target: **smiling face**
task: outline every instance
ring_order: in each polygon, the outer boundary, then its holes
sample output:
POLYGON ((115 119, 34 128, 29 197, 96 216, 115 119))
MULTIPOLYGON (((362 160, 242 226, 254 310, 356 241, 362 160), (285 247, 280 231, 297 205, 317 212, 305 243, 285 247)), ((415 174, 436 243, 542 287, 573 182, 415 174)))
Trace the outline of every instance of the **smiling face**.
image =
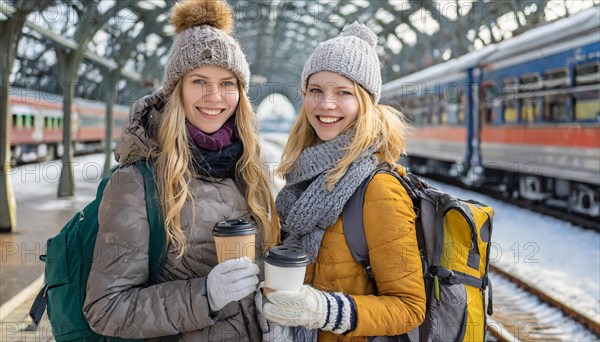
POLYGON ((320 139, 324 141, 330 140, 336 137, 357 120, 359 109, 359 103, 353 81, 345 77, 338 74, 326 71, 322 71, 314 74, 309 77, 307 85, 307 92, 304 99, 304 106, 308 121, 313 128, 320 139))
POLYGON ((189 71, 183 78, 182 95, 186 118, 192 125, 204 132, 210 134, 216 132, 234 113, 240 98, 237 79, 233 73, 226 69, 215 65, 205 65, 189 71))

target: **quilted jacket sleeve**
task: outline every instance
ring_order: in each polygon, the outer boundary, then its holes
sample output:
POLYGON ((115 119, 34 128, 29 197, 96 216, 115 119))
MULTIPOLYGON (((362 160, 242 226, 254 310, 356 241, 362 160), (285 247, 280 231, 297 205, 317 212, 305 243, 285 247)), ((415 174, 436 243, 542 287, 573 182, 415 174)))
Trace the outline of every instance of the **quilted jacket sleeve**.
POLYGON ((426 300, 421 262, 415 233, 415 215, 411 200, 405 190, 394 177, 388 174, 379 174, 373 178, 366 192, 364 207, 364 223, 371 264, 378 292, 378 296, 368 295, 353 295, 357 309, 357 327, 348 336, 367 336, 398 335, 409 331, 421 324, 425 316, 426 300))
POLYGON ((147 338, 174 335, 183 332, 203 329, 215 322, 210 318, 205 287, 205 278, 171 281, 144 288, 149 276, 148 257, 149 228, 146 207, 143 178, 139 169, 129 166, 115 172, 105 190, 99 210, 99 231, 95 247, 94 258, 87 286, 87 294, 84 306, 84 313, 93 331, 105 335, 126 338, 147 338))

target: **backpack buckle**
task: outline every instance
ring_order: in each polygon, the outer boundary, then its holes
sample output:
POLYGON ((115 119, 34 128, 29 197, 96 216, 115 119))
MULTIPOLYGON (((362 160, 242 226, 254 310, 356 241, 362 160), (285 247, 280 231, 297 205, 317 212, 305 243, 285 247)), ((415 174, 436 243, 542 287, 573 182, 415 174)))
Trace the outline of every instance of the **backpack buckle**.
POLYGON ((368 275, 370 279, 374 279, 373 271, 372 270, 371 265, 367 265, 365 268, 368 275))
POLYGON ((429 270, 431 275, 438 278, 440 282, 445 285, 451 285, 462 284, 462 281, 455 275, 453 271, 447 269, 441 266, 430 266, 429 270))

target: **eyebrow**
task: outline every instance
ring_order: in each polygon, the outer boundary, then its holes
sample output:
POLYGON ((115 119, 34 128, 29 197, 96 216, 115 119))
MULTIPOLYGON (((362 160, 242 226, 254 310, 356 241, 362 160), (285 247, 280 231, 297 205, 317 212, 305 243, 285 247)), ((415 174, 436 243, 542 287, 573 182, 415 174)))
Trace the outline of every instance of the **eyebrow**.
MULTIPOLYGON (((335 85, 336 89, 351 90, 353 90, 353 87, 347 86, 341 86, 335 85)), ((309 87, 313 86, 314 87, 322 88, 322 85, 317 83, 309 83, 308 86, 309 87)), ((333 84, 336 84, 334 83, 326 83, 325 85, 328 87, 333 84)))
MULTIPOLYGON (((194 76, 204 79, 210 79, 210 78, 204 75, 199 74, 195 73, 194 74, 190 74, 189 77, 193 77, 194 76)), ((227 76, 229 77, 225 77, 221 79, 220 80, 220 81, 231 80, 236 80, 236 77, 234 76, 227 76)))

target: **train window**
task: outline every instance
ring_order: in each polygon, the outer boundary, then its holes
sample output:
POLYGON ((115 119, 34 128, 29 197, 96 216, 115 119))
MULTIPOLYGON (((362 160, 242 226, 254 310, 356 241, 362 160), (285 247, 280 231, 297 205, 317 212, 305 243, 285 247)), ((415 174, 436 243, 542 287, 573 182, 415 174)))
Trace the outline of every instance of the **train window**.
POLYGON ((561 95, 546 96, 544 100, 544 109, 543 113, 544 117, 544 121, 553 122, 564 122, 569 121, 569 115, 567 106, 568 98, 567 94, 559 94, 561 95))
POLYGON ((539 74, 537 73, 533 73, 531 74, 526 74, 520 77, 520 83, 518 87, 518 88, 520 92, 541 89, 543 87, 543 83, 541 78, 539 74))
POLYGON ((503 79, 503 89, 502 104, 503 110, 502 114, 503 118, 503 122, 508 123, 515 123, 519 122, 519 112, 517 107, 518 101, 517 102, 518 96, 515 92, 516 87, 518 87, 518 82, 515 78, 503 79))
POLYGON ((464 94, 461 98, 461 100, 458 115, 458 124, 462 125, 464 123, 465 119, 465 114, 467 106, 467 98, 464 94))
POLYGON ((600 83, 600 62, 596 62, 588 63, 576 66, 575 71, 575 80, 576 84, 581 84, 600 83))
POLYGON ((569 79, 568 68, 561 68, 547 71, 544 75, 544 79, 543 83, 545 88, 552 88, 563 87, 568 86, 570 82, 569 79))
POLYGON ((513 99, 512 98, 508 98, 503 101, 504 112, 503 121, 507 123, 514 123, 518 122, 518 114, 517 110, 516 105, 517 102, 513 99))
POLYGON ((437 125, 441 124, 440 113, 441 115, 441 108, 440 104, 437 102, 430 106, 431 116, 431 122, 433 125, 437 125))
POLYGON ((537 122, 541 121, 542 117, 542 105, 541 107, 542 98, 528 97, 521 100, 521 114, 522 122, 537 122))
POLYGON ((592 89, 584 91, 580 91, 575 94, 575 120, 580 121, 600 121, 600 91, 596 89, 592 89))
POLYGON ((518 90, 518 86, 519 80, 515 77, 509 77, 511 78, 506 78, 502 80, 502 84, 503 84, 502 90, 505 95, 508 94, 514 93, 518 90))
POLYGON ((19 124, 19 116, 17 114, 13 114, 12 117, 12 126, 13 128, 17 128, 20 127, 19 124))
POLYGON ((448 103, 445 107, 443 119, 445 119, 445 123, 449 125, 457 125, 461 122, 459 122, 459 118, 460 104, 456 103, 448 103))
POLYGON ((32 128, 33 126, 33 116, 29 115, 24 115, 23 118, 24 118, 23 125, 24 128, 32 128))

